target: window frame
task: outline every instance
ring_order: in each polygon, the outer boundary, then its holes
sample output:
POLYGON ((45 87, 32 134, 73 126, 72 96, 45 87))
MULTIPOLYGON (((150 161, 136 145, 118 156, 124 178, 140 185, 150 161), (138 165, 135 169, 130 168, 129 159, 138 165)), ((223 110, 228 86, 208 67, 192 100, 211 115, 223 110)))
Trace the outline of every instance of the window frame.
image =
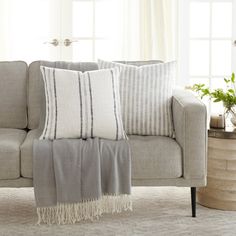
MULTIPOLYGON (((226 77, 231 75, 212 75, 212 42, 215 40, 230 40, 232 44, 235 39, 236 41, 236 15, 233 13, 236 12, 236 0, 180 0, 178 7, 178 50, 178 62, 177 81, 177 85, 189 88, 192 80, 201 79, 207 79, 209 88, 212 88, 214 83, 213 79, 226 77), (232 33, 231 37, 212 37, 212 5, 216 2, 228 2, 232 3, 232 33), (210 4, 210 10, 209 21, 210 19, 209 33, 208 37, 191 37, 190 32, 190 4, 193 2, 206 2, 210 4), (209 44, 209 64, 208 66, 209 70, 208 75, 199 76, 195 76, 190 74, 190 42, 194 40, 199 41, 203 40, 207 40, 209 44)), ((214 104, 206 99, 204 99, 204 102, 207 106, 209 114, 215 109, 219 112, 223 112, 223 107, 219 104, 214 104)), ((231 70, 236 72, 236 46, 231 48, 231 70)))
MULTIPOLYGON (((178 84, 182 86, 185 86, 189 84, 191 78, 209 78, 209 84, 211 87, 212 81, 212 77, 216 78, 224 76, 230 76, 228 75, 213 75, 211 70, 212 64, 212 40, 230 40, 232 43, 236 38, 236 30, 234 26, 236 23, 236 15, 232 14, 234 24, 232 26, 232 37, 212 37, 212 2, 232 2, 232 11, 236 13, 236 7, 235 0, 180 0, 178 7, 178 30, 179 34, 178 41, 178 84), (209 37, 190 37, 190 21, 189 23, 190 16, 190 2, 209 2, 210 6, 210 22, 209 37), (189 69, 190 47, 190 42, 193 40, 199 41, 202 40, 209 40, 209 71, 208 75, 198 76, 190 75, 189 69)), ((232 48, 231 60, 232 64, 231 66, 233 70, 236 70, 236 66, 234 66, 236 63, 236 51, 236 46, 234 51, 232 48)))
POLYGON ((107 40, 107 38, 105 37, 97 37, 96 34, 96 1, 105 1, 103 0, 61 0, 61 12, 63 11, 63 15, 61 14, 61 40, 64 42, 65 39, 69 39, 72 41, 72 45, 67 47, 62 47, 61 50, 61 57, 65 60, 73 60, 73 43, 76 43, 80 41, 91 41, 92 43, 92 57, 90 61, 96 61, 96 41, 99 40, 107 40), (81 37, 83 36, 78 37, 74 37, 73 34, 73 28, 72 30, 73 24, 73 8, 72 6, 74 1, 88 1, 92 2, 93 13, 92 14, 93 19, 92 32, 92 36, 90 37, 81 37))

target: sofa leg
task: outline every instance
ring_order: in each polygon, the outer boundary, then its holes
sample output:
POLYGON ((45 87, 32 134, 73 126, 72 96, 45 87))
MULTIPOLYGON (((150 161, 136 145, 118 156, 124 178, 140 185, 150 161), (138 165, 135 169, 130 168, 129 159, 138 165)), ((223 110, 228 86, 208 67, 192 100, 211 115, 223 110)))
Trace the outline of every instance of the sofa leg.
POLYGON ((191 187, 191 199, 192 213, 192 217, 196 217, 196 187, 191 187))

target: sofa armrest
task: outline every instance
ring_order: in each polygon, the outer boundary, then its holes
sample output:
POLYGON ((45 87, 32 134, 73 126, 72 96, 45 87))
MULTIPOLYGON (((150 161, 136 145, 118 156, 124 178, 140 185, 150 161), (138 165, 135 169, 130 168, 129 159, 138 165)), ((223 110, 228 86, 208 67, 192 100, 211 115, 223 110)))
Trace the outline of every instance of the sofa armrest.
POLYGON ((206 174, 207 172, 206 168, 207 166, 206 162, 207 158, 207 115, 206 106, 190 92, 182 89, 174 90, 172 107, 173 113, 173 119, 175 132, 175 136, 176 140, 182 148, 183 160, 183 177, 186 179, 193 179, 206 178, 206 174))

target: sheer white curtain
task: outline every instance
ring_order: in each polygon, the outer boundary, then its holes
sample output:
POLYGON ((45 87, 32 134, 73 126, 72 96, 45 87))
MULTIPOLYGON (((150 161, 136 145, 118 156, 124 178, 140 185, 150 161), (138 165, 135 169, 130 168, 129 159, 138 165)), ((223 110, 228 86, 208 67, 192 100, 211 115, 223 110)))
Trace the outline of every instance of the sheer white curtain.
MULTIPOLYGON (((29 63, 34 60, 38 60, 43 58, 47 59, 51 59, 49 56, 51 48, 53 48, 43 43, 57 36, 53 35, 55 30, 50 26, 52 25, 51 20, 54 13, 51 9, 51 2, 54 0, 0 0, 0 60, 23 60, 29 63)), ((54 8, 55 10, 55 3, 54 8)))
POLYGON ((160 59, 164 61, 171 60, 175 60, 176 58, 176 22, 177 7, 176 0, 123 0, 122 19, 121 17, 123 23, 122 52, 124 59, 129 60, 141 60, 160 59))
POLYGON ((4 60, 6 57, 6 48, 7 42, 6 44, 7 38, 7 19, 6 21, 7 7, 6 0, 0 0, 0 60, 4 60))
MULTIPOLYGON (((92 50, 101 52, 96 57, 113 60, 142 60, 159 59, 164 61, 175 60, 175 34, 176 4, 177 0, 95 0, 95 3, 103 2, 104 14, 99 16, 109 25, 103 28, 109 37, 106 43, 102 47, 102 43, 97 43, 93 49, 89 48, 84 49, 86 55, 92 50)), ((68 37, 66 33, 60 31, 69 31, 62 26, 63 22, 72 22, 73 25, 72 19, 64 19, 65 15, 69 18, 72 16, 63 14, 63 8, 58 0, 0 0, 0 60, 25 60, 29 62, 36 59, 64 60, 65 56, 62 52, 65 47, 63 43, 56 47, 42 43, 59 37, 61 35, 68 37), (60 20, 55 12, 62 12, 60 20), (59 10, 55 10, 57 6, 59 10)), ((68 7, 72 7, 71 0, 64 0, 68 7)), ((99 24, 95 20, 93 21, 95 32, 99 24)), ((95 4, 94 12, 96 16, 96 7, 100 4, 95 4)), ((86 13, 91 15, 91 12, 86 13)), ((76 44, 71 45, 76 47, 76 44)))

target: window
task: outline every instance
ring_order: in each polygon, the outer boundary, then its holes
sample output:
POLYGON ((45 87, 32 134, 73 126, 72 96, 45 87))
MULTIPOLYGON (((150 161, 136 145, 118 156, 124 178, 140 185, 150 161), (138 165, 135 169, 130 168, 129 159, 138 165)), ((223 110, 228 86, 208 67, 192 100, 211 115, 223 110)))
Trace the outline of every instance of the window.
POLYGON ((119 58, 120 51, 119 42, 117 35, 121 35, 120 15, 121 1, 117 0, 25 0, 1 0, 0 5, 0 33, 2 36, 0 39, 0 60, 24 60, 29 63, 34 60, 42 59, 47 60, 94 61, 99 57, 106 59, 110 59, 119 58), (58 40, 58 45, 53 45, 52 43, 54 39, 58 40), (66 38, 72 43, 65 44, 66 38))
POLYGON ((48 0, 20 0, 1 0, 0 5, 0 36, 0 60, 24 60, 28 62, 46 57, 47 58, 51 53, 49 47, 45 47, 44 42, 48 41, 48 39, 52 37, 56 37, 53 30, 55 26, 51 24, 52 13, 51 6, 48 0))
MULTIPOLYGON (((118 46, 119 42, 117 37, 120 33, 121 28, 119 22, 120 16, 118 15, 120 11, 121 4, 116 0, 72 0, 72 15, 71 22, 68 23, 72 25, 71 32, 71 37, 74 42, 70 50, 72 55, 72 60, 77 61, 94 61, 100 57, 108 59, 119 57, 119 53, 118 46)), ((68 24, 67 28, 71 27, 68 24)))
MULTIPOLYGON (((233 31, 235 23, 233 17, 233 10, 235 6, 235 0, 182 0, 180 6, 180 39, 179 44, 180 48, 179 75, 182 80, 179 81, 183 85, 192 85, 195 83, 203 83, 207 85, 211 88, 216 88, 220 87, 224 88, 223 77, 229 77, 235 68, 235 48, 233 45, 235 31, 233 31)), ((206 104, 211 113, 220 113, 223 111, 223 107, 217 103, 206 104)))
POLYGON ((169 60, 175 60, 175 30, 173 30, 176 20, 175 16, 176 0, 149 1, 125 0, 56 0, 0 0, 0 39, 0 60, 24 60, 29 63, 34 60, 42 60, 87 61, 96 61, 97 57, 109 60, 148 60, 152 59, 169 60))

